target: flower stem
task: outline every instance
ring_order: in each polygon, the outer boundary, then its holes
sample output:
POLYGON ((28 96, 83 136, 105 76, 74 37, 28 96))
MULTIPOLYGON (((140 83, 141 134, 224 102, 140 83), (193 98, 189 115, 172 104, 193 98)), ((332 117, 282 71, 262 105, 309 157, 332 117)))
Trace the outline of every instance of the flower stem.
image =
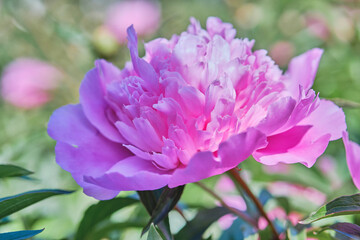
POLYGON ((211 195, 220 202, 221 205, 226 208, 231 212, 239 217, 250 224, 256 229, 258 229, 257 222, 244 213, 235 208, 232 207, 225 203, 225 202, 222 198, 209 188, 207 186, 200 182, 196 182, 195 184, 202 188, 205 191, 211 195))
POLYGON ((265 218, 269 225, 274 236, 274 239, 280 239, 278 234, 273 224, 269 218, 264 210, 262 205, 255 195, 254 195, 250 189, 247 185, 245 181, 243 180, 239 174, 238 170, 234 168, 234 169, 229 170, 230 175, 231 175, 236 182, 236 183, 240 185, 246 193, 252 200, 256 206, 261 215, 265 218))

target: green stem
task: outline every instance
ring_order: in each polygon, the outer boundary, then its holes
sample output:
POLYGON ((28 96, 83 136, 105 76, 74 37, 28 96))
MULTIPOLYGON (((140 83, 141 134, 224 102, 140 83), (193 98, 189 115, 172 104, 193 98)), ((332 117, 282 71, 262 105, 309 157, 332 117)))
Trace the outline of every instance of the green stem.
POLYGON ((256 229, 258 229, 258 227, 257 222, 244 213, 235 208, 232 207, 227 204, 226 203, 222 198, 209 188, 207 186, 200 182, 196 182, 195 184, 202 188, 202 189, 208 193, 220 202, 221 205, 226 208, 231 212, 239 217, 250 224, 256 229))
POLYGON ((247 185, 245 181, 243 180, 239 174, 238 170, 234 168, 234 169, 229 170, 229 172, 230 174, 237 184, 238 184, 243 188, 246 193, 252 200, 260 213, 266 220, 267 221, 274 236, 274 239, 280 239, 278 234, 273 224, 269 218, 264 210, 262 205, 255 195, 254 195, 250 189, 247 185))

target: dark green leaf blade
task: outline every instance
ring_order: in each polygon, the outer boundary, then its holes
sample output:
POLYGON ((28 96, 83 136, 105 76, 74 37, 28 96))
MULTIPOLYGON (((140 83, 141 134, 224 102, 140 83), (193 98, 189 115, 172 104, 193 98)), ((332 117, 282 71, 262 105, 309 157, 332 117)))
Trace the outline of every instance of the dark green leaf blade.
POLYGON ((202 235, 210 225, 221 217, 229 213, 230 213, 229 210, 223 207, 214 207, 216 208, 200 210, 195 217, 195 218, 190 221, 175 235, 175 239, 179 239, 196 240, 202 239, 202 235))
POLYGON ((148 231, 151 224, 152 223, 156 224, 155 225, 159 223, 167 216, 168 212, 172 210, 175 206, 179 200, 183 192, 185 185, 184 185, 173 188, 171 188, 165 187, 160 196, 156 204, 156 206, 152 212, 151 217, 148 224, 145 226, 142 232, 142 235, 148 231))
POLYGON ((124 197, 122 198, 115 198, 110 200, 102 201, 98 202, 98 203, 91 206, 87 209, 79 225, 76 235, 75 239, 79 240, 86 239, 92 232, 92 231, 97 224, 109 217, 115 212, 121 209, 131 205, 139 201, 135 199, 128 197, 124 197))
POLYGON ((304 220, 300 221, 301 224, 308 224, 317 221, 321 219, 326 218, 343 215, 359 214, 360 212, 360 194, 355 194, 353 195, 347 196, 343 196, 339 197, 328 203, 323 206, 304 220))
POLYGON ((55 189, 45 189, 41 190, 31 191, 16 195, 3 198, 0 199, 0 219, 1 219, 11 214, 29 206, 52 196, 72 193, 72 191, 67 191, 55 189))
POLYGON ((42 230, 30 230, 18 231, 14 232, 0 233, 0 239, 3 240, 21 240, 30 238, 42 232, 45 229, 40 229, 42 230))
POLYGON ((137 191, 137 192, 139 196, 140 200, 150 215, 151 217, 153 210, 154 210, 159 199, 161 195, 161 194, 165 188, 160 188, 162 189, 159 189, 151 191, 137 191))
POLYGON ((0 164, 0 178, 15 177, 20 177, 29 175, 33 173, 33 172, 30 171, 20 167, 14 165, 8 164, 0 164))
POLYGON ((336 223, 330 226, 329 227, 329 228, 334 230, 339 233, 345 235, 345 236, 350 238, 359 240, 360 238, 360 226, 356 225, 357 224, 338 222, 340 223, 336 223))
POLYGON ((150 227, 148 235, 147 240, 163 240, 163 239, 159 233, 157 231, 154 225, 152 224, 150 227))

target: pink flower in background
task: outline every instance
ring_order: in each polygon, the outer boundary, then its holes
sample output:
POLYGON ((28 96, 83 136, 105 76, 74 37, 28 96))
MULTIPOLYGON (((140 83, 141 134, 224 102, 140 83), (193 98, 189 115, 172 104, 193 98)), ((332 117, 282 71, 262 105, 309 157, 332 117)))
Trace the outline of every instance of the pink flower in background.
POLYGON ((2 76, 2 87, 1 91, 3 99, 11 104, 20 108, 29 109, 41 106, 50 100, 51 98, 49 91, 56 88, 61 77, 60 71, 48 63, 39 60, 27 58, 19 58, 8 65, 5 69, 2 76))
MULTIPOLYGON (((303 217, 302 215, 296 212, 292 212, 287 215, 287 214, 283 208, 277 207, 268 212, 268 216, 271 220, 275 220, 276 219, 282 221, 290 221, 293 226, 295 226, 303 217)), ((260 217, 259 221, 258 222, 258 226, 260 230, 264 230, 268 225, 268 223, 264 217, 260 217)))
POLYGON ((323 204, 326 200, 326 195, 323 193, 313 188, 303 186, 289 183, 285 182, 277 181, 279 182, 274 182, 269 185, 268 188, 270 193, 275 196, 283 196, 301 198, 305 198, 309 201, 317 205, 319 205, 323 204))
POLYGON ((231 24, 222 22, 217 18, 211 17, 207 19, 206 29, 202 29, 198 21, 192 19, 187 31, 170 39, 158 38, 145 45, 146 56, 142 59, 138 55, 137 37, 133 26, 128 29, 128 44, 132 61, 121 70, 104 60, 96 60, 95 67, 85 77, 80 88, 80 104, 65 106, 55 111, 49 121, 48 134, 57 141, 55 152, 58 164, 71 173, 86 194, 99 199, 110 199, 123 190, 154 190, 167 185, 171 188, 203 179, 232 169, 251 155, 259 162, 270 165, 280 163, 301 163, 310 168, 324 151, 330 141, 341 138, 346 128, 344 112, 331 101, 320 99, 311 88, 322 53, 321 49, 313 49, 291 60, 287 73, 283 73, 266 54, 265 50, 252 50, 255 41, 235 38, 236 33, 231 24))
POLYGON ((280 66, 284 66, 288 64, 290 60, 294 55, 295 50, 295 46, 290 42, 286 41, 278 41, 270 48, 270 52, 269 54, 276 63, 280 66))
POLYGON ((326 41, 330 36, 330 30, 329 25, 326 19, 321 13, 317 12, 310 12, 305 15, 305 19, 306 25, 310 33, 316 37, 324 41, 326 41))
MULTIPOLYGON (((246 211, 247 208, 244 199, 240 196, 239 196, 233 181, 228 177, 225 175, 220 178, 215 186, 215 190, 227 205, 233 208, 235 208, 241 211, 246 211)), ((233 221, 237 219, 237 217, 232 214, 227 214, 218 219, 218 221, 219 226, 223 229, 227 229, 232 225, 233 221)), ((217 205, 221 205, 218 201, 217 205)))
POLYGON ((160 19, 161 15, 160 5, 155 1, 143 0, 138 0, 131 1, 130 0, 118 2, 110 6, 107 16, 106 23, 107 28, 111 31, 120 43, 126 42, 127 35, 126 30, 132 23, 137 31, 137 34, 141 36, 146 36, 155 33, 159 26, 160 19))

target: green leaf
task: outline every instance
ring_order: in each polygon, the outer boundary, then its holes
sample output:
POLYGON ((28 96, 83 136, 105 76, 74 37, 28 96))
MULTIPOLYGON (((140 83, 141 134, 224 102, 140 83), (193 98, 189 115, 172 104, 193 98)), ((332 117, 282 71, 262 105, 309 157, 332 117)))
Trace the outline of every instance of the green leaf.
POLYGON ((79 225, 76 235, 75 239, 80 240, 84 239, 88 239, 91 235, 94 228, 97 224, 111 216, 112 214, 121 209, 131 205, 139 201, 129 197, 124 197, 122 198, 115 198, 110 200, 102 201, 98 202, 98 203, 91 206, 87 209, 79 225))
POLYGON ((360 226, 350 223, 346 223, 338 222, 340 223, 336 223, 328 227, 329 228, 336 231, 336 232, 346 236, 352 239, 356 239, 359 240, 360 238, 360 226))
POLYGON ((185 184, 184 186, 179 186, 175 188, 171 188, 165 187, 160 196, 156 204, 156 205, 151 214, 151 219, 150 219, 148 224, 144 227, 142 234, 146 233, 150 227, 151 223, 158 224, 166 217, 167 217, 169 211, 171 211, 175 206, 179 200, 183 192, 185 184))
POLYGON ((3 198, 0 199, 0 219, 1 219, 11 214, 29 206, 47 198, 52 196, 72 193, 72 191, 67 191, 55 189, 45 189, 41 190, 31 191, 12 196, 3 198))
POLYGON ((295 228, 291 226, 287 229, 287 235, 289 240, 305 240, 307 239, 306 230, 304 229, 298 230, 295 228))
POLYGON ((313 229, 315 230, 309 231, 307 233, 307 237, 309 238, 313 238, 323 240, 333 240, 336 238, 334 238, 328 233, 324 231, 323 230, 322 228, 321 230, 317 229, 313 229), (318 230, 319 230, 320 231, 316 231, 318 230))
POLYGON ((190 221, 175 235, 175 239, 179 239, 194 240, 202 239, 202 235, 211 224, 216 221, 221 217, 225 215, 230 213, 229 210, 223 207, 216 207, 216 208, 200 210, 194 218, 190 221))
POLYGON ((150 215, 151 217, 153 210, 154 210, 159 199, 161 195, 161 194, 165 188, 163 188, 159 189, 150 191, 137 191, 137 192, 139 196, 140 200, 150 215))
POLYGON ((107 224, 99 224, 102 225, 98 227, 97 226, 95 231, 90 231, 92 232, 91 236, 88 236, 88 239, 97 239, 95 240, 102 239, 108 237, 110 233, 114 231, 118 231, 129 228, 142 228, 148 223, 141 220, 143 219, 136 219, 134 220, 127 221, 125 222, 121 222, 115 223, 107 222, 107 224))
POLYGON ((45 229, 40 229, 42 230, 32 230, 18 231, 14 232, 0 233, 0 239, 3 240, 21 240, 30 238, 42 232, 45 229))
POLYGON ((25 169, 14 165, 8 164, 0 164, 0 178, 15 177, 20 177, 29 175, 33 173, 34 172, 29 171, 25 169))
POLYGON ((150 227, 148 235, 147 240, 163 240, 163 239, 159 233, 157 231, 154 225, 152 224, 150 227))
POLYGON ((337 198, 323 206, 315 212, 312 213, 309 217, 299 223, 303 224, 308 224, 317 221, 321 219, 326 218, 343 215, 359 214, 360 212, 360 194, 353 194, 355 195, 347 196, 342 196, 338 198, 337 198))

